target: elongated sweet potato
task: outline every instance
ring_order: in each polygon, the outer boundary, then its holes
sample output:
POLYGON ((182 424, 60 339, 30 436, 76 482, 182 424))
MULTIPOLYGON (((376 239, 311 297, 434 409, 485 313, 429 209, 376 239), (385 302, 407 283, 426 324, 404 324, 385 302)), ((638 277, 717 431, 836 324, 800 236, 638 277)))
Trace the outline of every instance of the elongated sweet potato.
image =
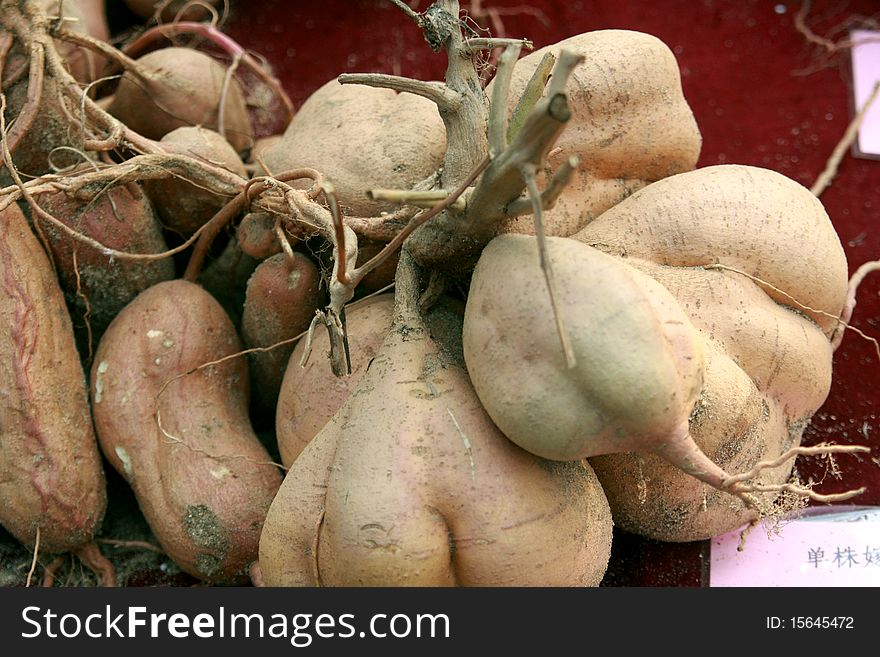
POLYGON ((90 543, 104 516, 106 504, 105 479, 89 409, 86 382, 75 345, 70 319, 49 261, 16 204, 0 212, 0 322, 5 327, 0 333, 0 488, 0 523, 25 545, 33 547, 39 530, 41 552, 66 552, 90 543))
POLYGON ((185 571, 206 581, 239 582, 247 566, 256 558, 258 541, 265 514, 282 478, 251 427, 248 415, 248 376, 245 358, 234 358, 175 379, 197 367, 240 350, 239 341, 231 322, 217 301, 196 284, 175 280, 155 285, 137 297, 113 322, 101 340, 91 372, 91 393, 97 432, 104 455, 132 486, 147 521, 167 554, 185 571))
MULTIPOLYGON (((268 347, 293 338, 307 329, 315 315, 315 311, 326 303, 326 294, 321 288, 320 274, 314 262, 302 253, 294 252, 292 260, 282 253, 272 256, 258 265, 248 282, 242 318, 242 337, 247 348, 268 347)), ((286 367, 294 346, 292 342, 266 351, 249 354, 253 389, 260 406, 274 414, 286 367)))

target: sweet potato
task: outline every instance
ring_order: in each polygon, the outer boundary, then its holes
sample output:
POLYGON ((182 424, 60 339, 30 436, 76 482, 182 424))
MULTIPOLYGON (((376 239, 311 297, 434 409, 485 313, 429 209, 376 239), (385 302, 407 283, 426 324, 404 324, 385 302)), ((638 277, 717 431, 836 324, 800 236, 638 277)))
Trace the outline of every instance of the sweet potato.
POLYGON ((355 304, 346 310, 346 322, 351 362, 351 375, 339 378, 332 374, 325 357, 330 348, 328 333, 323 330, 316 331, 311 345, 312 355, 304 367, 300 365, 307 344, 304 339, 297 342, 286 367, 278 399, 276 414, 276 435, 282 462, 288 469, 306 446, 329 421, 356 387, 389 331, 392 323, 393 294, 382 294, 355 304))
POLYGON ((263 260, 281 252, 282 248, 274 229, 276 218, 272 214, 265 212, 250 212, 243 217, 236 230, 237 240, 243 252, 254 259, 263 260))
POLYGON ((0 319, 5 328, 0 334, 0 378, 4 382, 0 402, 0 524, 26 546, 34 548, 38 528, 40 550, 46 553, 70 551, 91 542, 103 519, 106 503, 105 478, 92 424, 85 378, 75 345, 70 319, 51 265, 17 205, 10 205, 0 213, 0 319))
POLYGON ((100 342, 91 372, 91 394, 98 439, 106 457, 131 485, 146 519, 165 552, 186 572, 210 582, 241 582, 245 568, 255 559, 263 519, 282 478, 252 429, 248 416, 248 376, 245 358, 235 358, 183 375, 197 367, 241 350, 239 340, 230 321, 218 303, 197 284, 176 280, 157 284, 141 294, 118 315, 100 342))
MULTIPOLYGON (((185 237, 189 237, 218 212, 229 199, 179 178, 170 178, 165 180, 145 181, 144 187, 165 227, 185 237)), ((229 170, 244 179, 247 175, 243 162, 228 141, 212 130, 199 126, 183 126, 165 134, 159 142, 166 151, 190 156, 229 170)))
MULTIPOLYGON (((577 35, 531 53, 516 63, 511 81, 509 105, 511 112, 546 53, 557 55, 564 49, 583 56, 585 60, 574 71, 565 89, 572 114, 548 162, 552 171, 574 154, 581 159, 574 178, 552 209, 546 211, 544 217, 547 234, 566 236, 576 232, 592 219, 650 182, 695 168, 700 151, 701 136, 692 113, 683 95, 679 70, 673 52, 661 41, 652 35, 628 30, 598 30, 577 35)), ((535 229, 530 215, 506 221, 505 231, 533 234, 535 229)), ((491 82, 486 92, 493 92, 491 82)))
MULTIPOLYGON (((397 302, 393 327, 349 400, 296 459, 270 509, 260 543, 260 564, 266 585, 597 585, 604 573, 610 552, 611 522, 604 494, 586 462, 555 464, 533 457, 504 438, 481 408, 461 364, 454 360, 455 345, 442 346, 421 321, 412 301, 397 302)), ((445 336, 460 336, 460 329, 450 328, 445 336)), ((399 273, 397 295, 402 293, 399 273)))
MULTIPOLYGON (((36 219, 47 236, 60 281, 73 315, 76 329, 81 333, 86 322, 90 324, 95 343, 119 311, 142 291, 158 282, 172 279, 176 275, 171 257, 148 261, 115 259, 86 244, 80 242, 41 219, 36 219)), ((140 187, 135 183, 110 189, 96 199, 82 199, 59 192, 42 195, 37 199, 44 209, 68 226, 110 248, 131 253, 159 253, 168 249, 152 206, 140 187)))
MULTIPOLYGON (((326 303, 326 292, 322 290, 320 273, 311 259, 299 252, 293 252, 292 260, 282 253, 269 258, 258 265, 248 282, 242 317, 242 338, 247 348, 269 347, 298 335, 308 328, 317 310, 326 303)), ((290 343, 267 351, 249 354, 253 389, 261 408, 274 412, 285 371, 294 345, 290 343)))
POLYGON ((355 85, 343 85, 332 79, 312 94, 299 109, 278 143, 266 150, 263 160, 273 173, 300 167, 311 167, 321 172, 333 183, 340 203, 347 214, 358 216, 372 216, 395 208, 389 203, 370 200, 365 192, 376 187, 407 189, 428 176, 441 165, 445 148, 445 128, 435 105, 425 98, 395 91, 355 85))
POLYGON ((571 239, 549 238, 548 249, 559 287, 560 316, 576 358, 575 368, 567 369, 533 238, 503 235, 488 245, 473 276, 465 322, 465 355, 475 388, 491 416, 510 439, 537 453, 559 459, 591 457, 607 491, 617 524, 631 531, 670 541, 697 540, 724 533, 768 511, 791 470, 791 462, 756 472, 748 483, 730 478, 799 445, 803 427, 828 394, 831 371, 830 336, 847 293, 846 263, 840 243, 820 203, 808 190, 779 174, 763 169, 729 164, 676 175, 649 185, 604 213, 571 239), (537 441, 529 431, 536 423, 546 428, 537 441), (765 488, 768 495, 756 500, 746 494, 765 488))
MULTIPOLYGON (((820 202, 807 190, 778 173, 753 167, 729 165, 706 168, 652 184, 589 225, 575 238, 616 254, 627 252, 626 260, 661 283, 676 297, 708 347, 703 390, 690 418, 691 432, 700 448, 730 472, 748 471, 759 461, 771 460, 800 443, 803 430, 831 390, 832 352, 829 340, 847 293, 847 266, 842 246, 820 202)), ((740 502, 694 483, 651 455, 613 455, 593 460, 609 495, 617 522, 627 529, 665 540, 694 540, 721 533, 745 522, 751 517, 740 502), (630 492, 641 489, 641 502, 630 492)), ((787 482, 793 466, 788 462, 779 467, 762 471, 755 481, 763 486, 787 482)))
POLYGON ((252 145, 252 133, 243 95, 239 84, 234 78, 230 80, 225 95, 223 91, 227 72, 225 67, 205 53, 188 48, 168 47, 148 53, 137 60, 138 69, 124 72, 109 108, 110 112, 129 127, 148 138, 157 139, 182 126, 203 126, 217 132, 221 100, 224 100, 224 136, 239 153, 252 145))

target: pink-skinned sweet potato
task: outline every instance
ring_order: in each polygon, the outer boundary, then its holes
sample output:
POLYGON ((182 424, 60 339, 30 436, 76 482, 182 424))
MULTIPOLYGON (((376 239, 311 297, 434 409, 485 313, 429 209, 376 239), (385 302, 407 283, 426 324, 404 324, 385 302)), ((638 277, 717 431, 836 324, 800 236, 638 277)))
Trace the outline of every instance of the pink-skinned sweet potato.
MULTIPOLYGON (((170 257, 148 261, 113 258, 90 245, 80 242, 57 227, 37 218, 48 240, 61 285, 72 313, 76 330, 81 334, 87 321, 91 329, 94 343, 121 309, 145 289, 158 282, 172 279, 175 275, 174 264, 170 257)), ((160 253, 168 249, 152 206, 137 183, 109 189, 96 200, 81 199, 59 192, 38 196, 42 208, 69 227, 107 247, 129 253, 160 253)))
POLYGON ((97 435, 106 458, 129 482, 149 524, 165 552, 186 572, 210 582, 240 582, 248 565, 257 558, 257 546, 264 517, 280 483, 281 475, 252 429, 248 415, 249 392, 246 359, 238 357, 185 374, 202 365, 239 351, 241 346, 231 322, 217 301, 199 286, 179 279, 155 285, 140 295, 119 314, 100 341, 91 373, 91 391, 97 435))
MULTIPOLYGON (((283 253, 272 256, 258 265, 248 281, 242 317, 242 338, 247 348, 266 348, 295 337, 307 329, 315 315, 315 311, 326 303, 326 293, 321 287, 320 273, 312 260, 300 252, 294 252, 291 260, 283 253)), ((268 409, 273 415, 289 358, 294 346, 292 342, 266 351, 249 354, 254 394, 261 408, 268 409)))
POLYGON ((0 320, 5 328, 0 334, 0 463, 0 523, 22 543, 33 549, 39 532, 39 547, 45 553, 73 551, 91 542, 103 519, 107 500, 105 478, 92 424, 85 378, 75 345, 70 319, 50 263, 19 208, 14 203, 0 213, 0 320))

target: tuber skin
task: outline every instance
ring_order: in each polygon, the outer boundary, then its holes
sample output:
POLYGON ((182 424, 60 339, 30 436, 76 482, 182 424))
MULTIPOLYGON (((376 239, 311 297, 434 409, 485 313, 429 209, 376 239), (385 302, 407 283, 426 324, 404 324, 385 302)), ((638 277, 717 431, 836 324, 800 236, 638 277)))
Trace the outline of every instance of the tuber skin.
MULTIPOLYGON (((145 181, 144 188, 166 228, 186 238, 190 236, 211 219, 230 199, 209 190, 202 189, 183 179, 171 178, 163 180, 145 181)), ((214 131, 200 126, 182 126, 161 137, 160 144, 167 152, 190 156, 223 168, 243 178, 248 178, 243 162, 229 142, 214 131)))
POLYGON ((302 362, 308 341, 304 338, 296 343, 285 369, 276 409, 276 436, 283 466, 290 468, 304 448, 331 419, 356 387, 378 350, 391 327, 393 312, 393 294, 381 294, 352 305, 346 309, 346 322, 351 362, 351 374, 341 378, 333 375, 323 356, 331 348, 327 332, 316 332, 310 345, 312 355, 303 366, 302 362))
POLYGON ((544 458, 566 460, 635 449, 668 453, 670 442, 687 440, 687 420, 702 386, 703 352, 695 330, 672 296, 656 282, 599 251, 569 238, 548 237, 547 246, 556 273, 563 317, 577 361, 576 368, 566 368, 538 263, 537 243, 533 236, 511 235, 498 236, 486 247, 474 272, 466 308, 463 343, 465 358, 474 387, 487 411, 506 436, 523 448, 544 458), (522 376, 527 363, 529 376, 522 376))
POLYGON ((224 136, 239 153, 252 146, 252 134, 244 99, 239 84, 234 78, 229 81, 227 94, 222 94, 227 73, 223 65, 204 53, 189 48, 169 47, 148 53, 136 60, 136 67, 125 70, 108 111, 133 130, 150 139, 160 139, 178 127, 200 125, 219 132, 218 126, 221 99, 226 99, 223 106, 224 136))
POLYGON ((263 520, 282 477, 252 429, 248 415, 249 392, 246 359, 236 358, 202 367, 242 349, 234 328, 219 303, 198 285, 181 280, 159 283, 142 293, 118 315, 100 342, 91 372, 91 397, 97 433, 104 456, 132 487, 144 515, 163 550, 186 572, 208 582, 239 583, 245 580, 247 567, 255 560, 263 520))
MULTIPOLYGON (((290 340, 308 329, 316 311, 326 303, 326 292, 321 289, 321 278, 317 267, 311 259, 299 252, 291 252, 290 256, 284 253, 275 255, 259 263, 248 281, 242 316, 241 334, 247 349, 273 347, 277 343, 290 340)), ((286 368, 294 345, 290 342, 267 351, 249 354, 250 370, 254 393, 260 408, 274 415, 286 368)))
MULTIPOLYGON (((572 156, 580 158, 574 177, 552 207, 546 209, 543 219, 546 235, 570 236, 607 209, 651 182, 695 168, 702 142, 697 124, 683 94, 677 61, 668 46, 652 35, 628 30, 597 30, 573 36, 529 54, 518 61, 513 69, 508 106, 511 113, 525 91, 529 80, 549 53, 557 57, 563 49, 584 57, 583 63, 574 70, 565 89, 572 113, 566 128, 557 140, 546 171, 542 172, 542 189, 552 173, 572 156)), ((505 232, 534 234, 535 228, 531 215, 506 218, 501 229, 505 232)), ((493 92, 494 80, 487 86, 487 95, 493 92)))
POLYGON ((388 89, 341 85, 333 79, 314 92, 300 107, 279 141, 263 153, 263 160, 270 171, 275 173, 297 167, 315 168, 333 183, 338 200, 345 214, 356 216, 374 216, 394 208, 389 203, 371 200, 366 193, 376 187, 409 188, 432 174, 442 162, 446 144, 444 126, 436 107, 429 100, 409 94, 400 94, 388 89))
POLYGON ((282 247, 275 230, 277 221, 275 216, 267 212, 250 212, 243 217, 236 230, 237 239, 242 251, 249 256, 258 260, 264 260, 282 251, 282 247))
POLYGON ((0 510, 0 523, 25 546, 34 549, 39 528, 39 549, 43 554, 76 551, 91 543, 104 515, 107 501, 104 471, 92 424, 85 378, 75 345, 71 322, 50 263, 19 208, 14 203, 0 212, 0 320, 6 328, 0 335, 0 380, 4 381, 0 401, 0 510))
POLYGON ((482 410, 462 366, 454 361, 454 345, 443 346, 428 330, 418 314, 415 285, 407 271, 411 260, 403 253, 397 276, 397 302, 392 329, 348 401, 294 462, 268 514, 260 544, 260 565, 265 583, 270 586, 498 586, 509 585, 578 586, 599 584, 610 554, 611 522, 604 495, 586 461, 555 465, 532 456, 505 439, 482 410))
MULTIPOLYGON (((76 240, 56 227, 37 219, 48 240, 52 256, 82 344, 91 349, 116 315, 141 292, 158 282, 170 280, 175 276, 173 260, 167 257, 148 261, 118 260, 76 240), (91 330, 92 343, 84 341, 86 325, 91 330)), ((39 196, 41 207, 68 226, 110 248, 133 253, 162 253, 168 249, 161 228, 152 206, 139 184, 133 184, 111 188, 96 198, 82 199, 60 192, 39 196)))

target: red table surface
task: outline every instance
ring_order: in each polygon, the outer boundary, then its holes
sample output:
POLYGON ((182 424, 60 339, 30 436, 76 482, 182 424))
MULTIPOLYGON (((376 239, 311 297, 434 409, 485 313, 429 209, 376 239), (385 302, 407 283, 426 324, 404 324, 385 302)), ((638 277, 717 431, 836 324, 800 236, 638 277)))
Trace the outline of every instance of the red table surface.
MULTIPOLYGON (((494 9, 506 36, 528 37, 538 48, 581 32, 611 28, 645 31, 659 37, 672 49, 679 63, 684 91, 704 138, 699 167, 732 162, 771 168, 809 187, 817 177, 852 118, 849 53, 845 48, 829 56, 794 27, 802 3, 759 0, 658 0, 637 3, 618 0, 560 1, 485 0, 477 4, 464 1, 463 9, 494 9)), ((266 57, 297 106, 323 83, 343 72, 387 72, 425 79, 442 79, 446 56, 432 53, 413 24, 386 0, 269 0, 233 4, 225 30, 241 43, 266 57)), ((829 398, 805 433, 805 444, 827 441, 876 445, 880 369, 874 346, 851 331, 834 357, 834 381, 829 398)), ((880 257, 880 231, 873 230, 880 204, 880 162, 846 155, 834 183, 821 197, 845 248, 851 272, 865 261, 880 257)), ((706 583, 708 543, 664 544, 617 532, 606 585, 697 586, 706 583)), ((846 37, 846 27, 878 20, 875 0, 832 1, 815 1, 805 19, 813 31, 837 40, 846 37)), ((869 456, 837 458, 843 480, 827 477, 815 490, 831 493, 859 485, 869 488, 856 503, 880 505, 880 459, 869 456)), ((880 336, 880 274, 861 286, 852 325, 868 334, 880 336)), ((816 458, 800 458, 796 467, 803 478, 822 478, 826 466, 816 458)), ((418 11, 427 8, 429 1, 410 2, 418 11)))

